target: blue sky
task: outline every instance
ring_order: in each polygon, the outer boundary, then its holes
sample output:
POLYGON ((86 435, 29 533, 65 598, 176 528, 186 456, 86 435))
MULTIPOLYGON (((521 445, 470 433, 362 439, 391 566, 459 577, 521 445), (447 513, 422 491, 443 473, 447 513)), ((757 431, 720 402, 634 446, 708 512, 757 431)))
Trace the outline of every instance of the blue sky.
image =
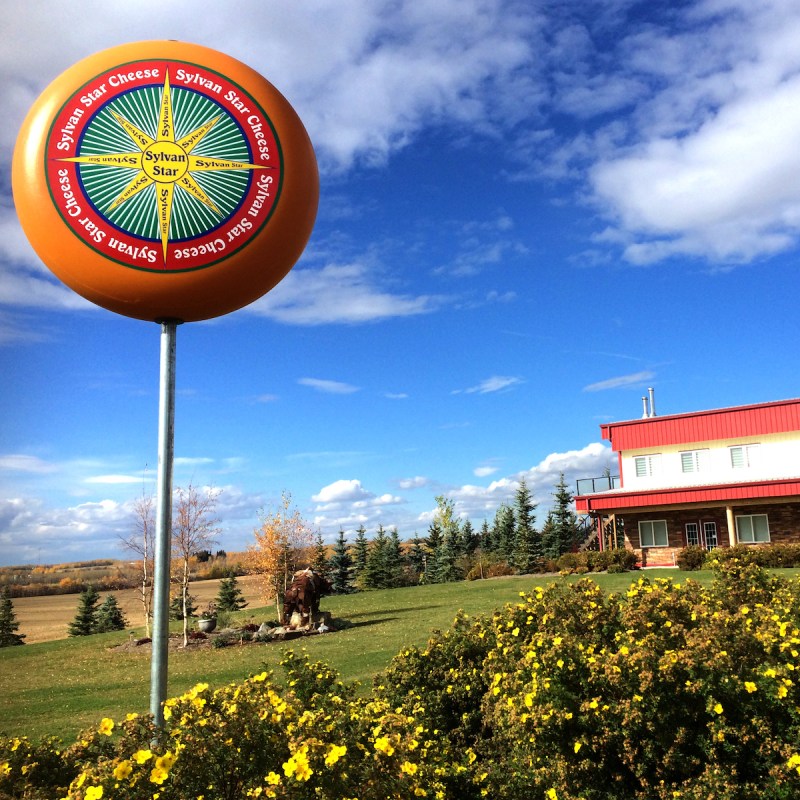
POLYGON ((561 470, 569 480, 599 475, 616 461, 599 437, 600 422, 640 417, 642 396, 652 385, 660 414, 797 397, 797 272, 800 196, 800 3, 741 0, 690 2, 438 0, 428 4, 390 0, 173 2, 55 4, 30 0, 6 14, 0 65, 0 140, 0 564, 43 563, 120 556, 119 538, 132 530, 131 502, 154 485, 157 445, 159 327, 95 308, 60 284, 35 257, 18 224, 11 195, 10 160, 19 125, 35 97, 66 67, 98 50, 134 40, 178 39, 213 47, 253 66, 281 90, 301 115, 315 146, 321 173, 320 215, 306 251, 286 280, 259 301, 226 317, 178 328, 175 484, 217 487, 224 549, 244 549, 260 516, 288 491, 307 520, 330 542, 340 530, 397 526, 402 536, 425 535, 438 494, 446 494, 476 526, 512 497, 522 477, 532 489, 543 520, 561 470))

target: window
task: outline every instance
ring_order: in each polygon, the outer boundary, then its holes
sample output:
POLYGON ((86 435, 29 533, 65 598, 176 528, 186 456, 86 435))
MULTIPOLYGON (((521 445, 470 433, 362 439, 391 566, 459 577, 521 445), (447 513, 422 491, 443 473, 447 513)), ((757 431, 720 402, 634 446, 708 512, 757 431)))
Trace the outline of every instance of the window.
POLYGON ((648 477, 658 474, 660 466, 660 454, 638 456, 634 458, 635 466, 635 471, 636 477, 648 477))
POLYGON ((686 523, 686 538, 688 546, 699 546, 700 542, 699 533, 699 527, 698 523, 686 523))
POLYGON ((749 445, 734 446, 729 448, 730 452, 731 466, 734 469, 742 469, 750 467, 754 465, 757 456, 758 444, 751 444, 749 445))
POLYGON ((685 451, 680 453, 681 465, 681 469, 682 473, 692 473, 701 471, 703 462, 705 461, 705 455, 706 451, 702 450, 696 450, 694 451, 685 451))
POLYGON ((641 547, 664 547, 668 546, 668 542, 667 525, 665 520, 639 521, 639 534, 641 547))
POLYGON ((757 514, 755 515, 744 515, 735 517, 737 539, 739 542, 746 543, 770 542, 770 538, 768 522, 768 518, 766 514, 757 514))

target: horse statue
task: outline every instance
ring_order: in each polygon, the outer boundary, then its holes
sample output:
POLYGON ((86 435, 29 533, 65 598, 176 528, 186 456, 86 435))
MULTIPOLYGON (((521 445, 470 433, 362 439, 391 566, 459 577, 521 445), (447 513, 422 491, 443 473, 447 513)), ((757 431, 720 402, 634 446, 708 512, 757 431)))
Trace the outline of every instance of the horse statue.
POLYGON ((283 625, 290 625, 293 613, 298 612, 302 618, 307 618, 310 623, 319 612, 319 605, 321 597, 332 592, 332 584, 325 577, 309 568, 294 573, 292 583, 284 595, 283 618, 283 625))

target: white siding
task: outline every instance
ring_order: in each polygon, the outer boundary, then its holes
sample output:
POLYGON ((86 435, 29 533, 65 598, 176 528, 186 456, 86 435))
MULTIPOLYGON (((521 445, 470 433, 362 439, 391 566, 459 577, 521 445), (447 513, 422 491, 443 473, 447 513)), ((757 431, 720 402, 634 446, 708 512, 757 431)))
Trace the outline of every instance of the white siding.
POLYGON ((800 431, 755 438, 705 442, 703 447, 679 445, 645 450, 623 451, 621 461, 622 483, 626 490, 640 490, 714 484, 735 483, 791 477, 800 477, 800 431), (659 468, 650 470, 651 474, 643 474, 641 457, 659 457, 646 459, 646 464, 657 464, 659 468), (737 452, 736 457, 732 460, 730 447, 748 448, 737 452), (636 457, 640 458, 639 477, 636 468, 636 457), (734 467, 732 461, 743 466, 734 467))

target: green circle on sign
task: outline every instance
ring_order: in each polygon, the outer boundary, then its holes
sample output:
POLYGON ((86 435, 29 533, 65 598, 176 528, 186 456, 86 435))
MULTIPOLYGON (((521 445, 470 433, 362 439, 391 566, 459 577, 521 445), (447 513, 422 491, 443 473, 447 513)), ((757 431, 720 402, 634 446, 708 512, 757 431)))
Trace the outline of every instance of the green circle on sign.
POLYGON ((161 85, 131 90, 108 102, 88 123, 80 147, 80 157, 94 160, 79 163, 79 174, 85 194, 97 211, 120 230, 140 238, 156 241, 161 237, 155 180, 176 185, 172 196, 169 238, 174 241, 191 239, 209 232, 231 217, 248 189, 251 173, 245 170, 189 169, 189 155, 228 162, 248 163, 252 156, 243 132, 228 112, 208 97, 192 90, 171 87, 173 133, 167 141, 159 138, 159 115, 163 91, 161 85), (142 149, 135 144, 142 132, 153 142, 142 149), (149 179, 145 187, 137 192, 135 183, 143 177, 149 179))

